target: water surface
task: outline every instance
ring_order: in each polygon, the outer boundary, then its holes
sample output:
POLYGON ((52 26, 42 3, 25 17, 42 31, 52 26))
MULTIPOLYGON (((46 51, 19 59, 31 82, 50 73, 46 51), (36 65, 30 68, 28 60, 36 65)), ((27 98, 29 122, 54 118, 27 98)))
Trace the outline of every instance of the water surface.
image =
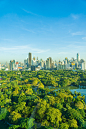
POLYGON ((73 94, 74 92, 74 91, 82 93, 81 94, 81 96, 85 95, 85 104, 86 102, 86 86, 78 86, 80 87, 72 86, 64 87, 58 88, 60 87, 56 88, 51 86, 48 86, 48 88, 52 89, 56 89, 54 90, 57 91, 61 89, 69 89, 73 94))

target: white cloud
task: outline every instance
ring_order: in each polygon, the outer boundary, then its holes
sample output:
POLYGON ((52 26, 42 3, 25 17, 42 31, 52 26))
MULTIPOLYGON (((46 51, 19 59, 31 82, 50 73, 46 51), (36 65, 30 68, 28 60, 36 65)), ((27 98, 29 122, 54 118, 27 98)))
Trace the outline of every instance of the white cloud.
POLYGON ((9 42, 14 42, 14 40, 5 38, 5 39, 0 38, 0 40, 6 41, 9 42))
POLYGON ((75 20, 79 18, 79 15, 71 14, 72 18, 75 20))
POLYGON ((0 47, 0 51, 14 53, 22 53, 20 54, 25 53, 31 52, 34 53, 44 53, 50 51, 50 49, 47 49, 43 50, 45 49, 41 49, 35 48, 34 50, 34 47, 30 47, 29 45, 24 45, 26 46, 21 46, 7 47, 0 47))
POLYGON ((33 33, 35 33, 35 31, 24 28, 22 28, 23 30, 33 33))
POLYGON ((58 54, 60 55, 64 55, 62 56, 67 55, 68 56, 69 55, 73 55, 75 52, 75 54, 79 52, 80 53, 81 52, 85 52, 86 48, 86 42, 83 46, 82 44, 78 45, 79 44, 75 45, 71 43, 72 44, 67 45, 63 47, 60 47, 59 50, 58 54))
POLYGON ((86 40, 86 37, 81 38, 84 40, 86 40))
POLYGON ((68 52, 60 52, 57 54, 68 54, 68 52))
POLYGON ((79 35, 83 35, 83 32, 78 31, 79 32, 70 33, 73 35, 71 36, 79 35))
POLYGON ((50 51, 50 49, 42 50, 44 49, 34 49, 32 48, 33 53, 44 53, 50 51))
POLYGON ((24 9, 21 9, 25 12, 33 15, 39 16, 38 15, 32 12, 28 11, 24 9))

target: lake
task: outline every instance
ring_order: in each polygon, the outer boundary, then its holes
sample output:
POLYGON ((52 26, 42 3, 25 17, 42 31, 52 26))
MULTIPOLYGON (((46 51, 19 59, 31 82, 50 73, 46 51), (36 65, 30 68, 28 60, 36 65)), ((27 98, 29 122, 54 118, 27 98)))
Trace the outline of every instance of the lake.
POLYGON ((80 87, 72 86, 64 87, 58 88, 60 87, 56 88, 51 86, 48 86, 48 88, 52 88, 56 90, 55 91, 62 89, 69 89, 73 94, 74 92, 74 91, 82 93, 81 94, 81 96, 85 95, 85 104, 86 102, 86 86, 78 86, 80 87))

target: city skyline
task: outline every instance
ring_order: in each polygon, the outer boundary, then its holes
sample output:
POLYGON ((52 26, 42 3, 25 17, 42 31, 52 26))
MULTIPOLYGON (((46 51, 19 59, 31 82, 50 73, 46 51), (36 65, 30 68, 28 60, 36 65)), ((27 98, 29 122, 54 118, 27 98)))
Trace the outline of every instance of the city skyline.
POLYGON ((85 54, 86 56, 86 24, 86 1, 84 0, 70 0, 63 1, 65 0, 58 1, 54 0, 53 2, 50 0, 51 1, 45 0, 47 1, 37 0, 38 1, 33 0, 31 1, 27 0, 23 1, 18 0, 20 1, 15 0, 15 3, 14 1, 6 0, 1 0, 0 3, 0 55, 0 62, 3 63, 8 62, 13 59, 14 59, 21 62, 28 57, 27 53, 29 52, 33 53, 33 56, 41 58, 44 60, 49 57, 52 57, 53 60, 58 60, 56 61, 62 60, 66 57, 70 58, 69 59, 73 57, 76 58, 76 53, 80 53, 80 58, 86 59, 85 54))
MULTIPOLYGON (((42 60, 44 62, 49 60, 51 64, 53 62, 59 63, 60 61, 61 63, 66 60, 72 62, 76 61, 80 62, 80 59, 82 63, 83 61, 86 62, 86 60, 82 59, 84 58, 79 58, 81 57, 79 53, 76 53, 76 58, 72 57, 72 58, 65 57, 62 61, 60 58, 57 62, 57 60, 53 60, 53 58, 51 57, 46 57, 46 59, 44 60, 41 58, 34 56, 33 57, 33 53, 30 52, 26 55, 28 55, 27 58, 24 59, 22 63, 21 61, 14 59, 10 59, 10 61, 9 62, 5 61, 5 63, 0 62, 1 65, 5 65, 5 64, 10 62, 14 62, 18 64, 20 63, 24 64, 24 62, 30 64, 30 68, 32 64, 33 66, 32 61, 34 62, 37 61, 41 62, 42 60)), ((28 64, 27 66, 29 67, 28 64)))
POLYGON ((32 60, 38 61, 37 60, 41 61, 42 59, 43 61, 47 61, 47 59, 50 59, 50 62, 54 61, 55 62, 56 61, 56 62, 59 62, 59 61, 61 62, 64 61, 66 58, 67 60, 77 60, 77 61, 83 60, 86 61, 86 60, 83 59, 83 58, 81 58, 81 55, 79 53, 76 53, 75 57, 71 57, 70 59, 69 57, 66 56, 62 61, 59 57, 59 60, 55 60, 53 59, 54 58, 49 56, 49 57, 46 57, 46 59, 44 60, 45 59, 39 58, 39 56, 36 57, 35 55, 33 55, 33 53, 30 52, 27 54, 27 58, 23 59, 23 61, 20 61, 13 58, 8 61, 5 61, 5 63, 2 62, 0 62, 0 64, 6 64, 6 63, 9 63, 10 61, 14 61, 15 60, 15 62, 20 62, 20 63, 24 63, 24 60, 27 60, 28 63, 30 63, 30 65, 32 60), (30 57, 30 58, 29 58, 30 57), (78 60, 77 59, 78 59, 78 60))
POLYGON ((32 53, 29 52, 28 54, 28 58, 23 60, 25 61, 24 62, 20 62, 15 60, 10 60, 10 61, 9 63, 5 62, 7 63, 1 65, 1 62, 0 65, 0 70, 3 70, 7 71, 9 70, 13 71, 18 70, 29 70, 33 71, 44 70, 54 70, 58 69, 57 70, 61 69, 68 70, 86 70, 86 61, 82 59, 80 59, 80 54, 78 53, 77 52, 76 59, 74 58, 68 59, 66 56, 64 60, 59 60, 58 62, 53 60, 52 57, 48 57, 46 60, 40 59, 37 58, 39 57, 35 57, 33 56, 32 58, 32 53))

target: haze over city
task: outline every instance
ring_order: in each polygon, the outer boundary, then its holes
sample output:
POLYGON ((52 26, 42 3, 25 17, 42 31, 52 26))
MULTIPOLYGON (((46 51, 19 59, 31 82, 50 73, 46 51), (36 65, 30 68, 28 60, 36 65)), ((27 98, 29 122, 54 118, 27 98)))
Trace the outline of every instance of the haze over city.
POLYGON ((86 1, 84 0, 59 0, 48 0, 30 0, 26 0, 22 1, 18 0, 13 1, 7 0, 0 0, 0 62, 3 63, 8 62, 13 59, 24 62, 22 61, 27 58, 27 53, 29 52, 33 53, 33 56, 41 58, 45 61, 47 57, 52 57, 53 59, 58 61, 59 59, 62 60, 66 57, 70 58, 69 59, 73 57, 76 58, 76 53, 80 53, 80 58, 86 60, 86 56, 85 58, 86 52, 86 1))

